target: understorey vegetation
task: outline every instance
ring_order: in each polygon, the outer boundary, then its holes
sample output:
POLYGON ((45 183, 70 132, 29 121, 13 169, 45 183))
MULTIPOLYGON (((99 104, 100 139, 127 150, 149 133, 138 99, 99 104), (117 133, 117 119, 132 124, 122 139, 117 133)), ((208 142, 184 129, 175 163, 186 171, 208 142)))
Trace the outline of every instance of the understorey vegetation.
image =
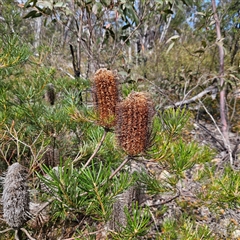
POLYGON ((0 191, 1 195, 0 210, 0 240, 11 239, 67 240, 88 239, 184 239, 192 240, 203 239, 240 239, 240 204, 239 115, 240 111, 239 68, 239 21, 238 1, 227 1, 216 6, 215 1, 201 1, 197 4, 192 1, 83 1, 62 2, 34 1, 13 4, 8 0, 0 2, 0 30, 3 34, 0 38, 0 172, 1 178, 0 191))

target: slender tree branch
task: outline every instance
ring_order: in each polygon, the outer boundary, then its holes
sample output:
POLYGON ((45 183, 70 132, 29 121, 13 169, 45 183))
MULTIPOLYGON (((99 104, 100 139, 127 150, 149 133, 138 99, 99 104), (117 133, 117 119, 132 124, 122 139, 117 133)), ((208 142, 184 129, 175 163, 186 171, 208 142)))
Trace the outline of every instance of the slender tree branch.
POLYGON ((226 139, 224 135, 218 126, 214 118, 213 117, 201 101, 199 99, 199 101, 208 115, 209 115, 215 126, 221 136, 225 147, 228 152, 231 166, 233 166, 233 159, 231 147, 229 142, 228 139, 226 139))
POLYGON ((111 175, 109 178, 110 181, 122 168, 131 158, 128 156, 126 158, 120 165, 111 175))
POLYGON ((173 104, 174 105, 166 106, 165 109, 166 109, 174 107, 176 107, 188 104, 194 102, 195 102, 201 98, 205 95, 209 93, 213 93, 217 92, 217 87, 213 86, 211 86, 207 88, 195 96, 189 99, 183 100, 173 104))
MULTIPOLYGON (((146 12, 146 8, 145 8, 143 13, 140 19, 138 24, 129 35, 125 40, 122 44, 121 42, 121 46, 113 56, 112 60, 110 62, 114 63, 116 58, 120 52, 122 48, 121 47, 125 45, 132 37, 135 33, 140 27, 142 25, 145 18, 147 14, 146 12)), ((149 1, 145 3, 145 7, 146 6, 148 5, 150 1, 149 1)))
POLYGON ((54 199, 50 199, 50 200, 43 204, 43 205, 36 213, 35 215, 34 213, 34 217, 37 217, 41 211, 43 211, 48 205, 54 201, 54 199))

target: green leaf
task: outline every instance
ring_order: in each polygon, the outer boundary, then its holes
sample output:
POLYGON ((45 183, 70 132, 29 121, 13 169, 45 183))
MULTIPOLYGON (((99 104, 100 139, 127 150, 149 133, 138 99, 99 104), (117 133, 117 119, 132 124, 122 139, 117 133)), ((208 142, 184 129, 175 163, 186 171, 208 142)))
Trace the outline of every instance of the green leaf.
POLYGON ((92 12, 96 15, 100 12, 102 11, 102 4, 98 2, 97 2, 93 5, 92 10, 92 12))
POLYGON ((37 0, 28 0, 24 5, 25 8, 27 8, 35 6, 37 2, 37 0))
POLYGON ((125 239, 140 239, 138 238, 145 235, 149 232, 151 216, 148 208, 143 208, 139 207, 137 203, 134 203, 131 210, 127 209, 127 207, 124 208, 124 212, 126 216, 127 220, 127 222, 126 226, 122 226, 122 231, 119 233, 119 237, 125 239))
POLYGON ((124 41, 125 42, 126 41, 126 44, 129 44, 130 42, 128 38, 129 37, 128 35, 122 35, 122 36, 120 36, 120 40, 124 41), (127 39, 128 39, 128 40, 127 39), (127 40, 127 41, 126 40, 127 40))
POLYGON ((189 0, 182 0, 183 3, 187 6, 192 6, 193 5, 193 1, 189 0))
POLYGON ((196 12, 195 14, 198 15, 205 16, 207 15, 203 12, 196 12))
POLYGON ((51 2, 47 1, 39 1, 37 2, 39 7, 48 8, 51 10, 53 9, 53 4, 51 2))
POLYGON ((185 108, 181 109, 182 108, 179 108, 175 109, 166 109, 162 115, 162 119, 164 124, 164 129, 167 130, 170 135, 174 135, 179 134, 189 119, 190 118, 190 114, 185 108))
POLYGON ((130 23, 132 20, 132 23, 135 23, 137 25, 139 22, 139 20, 133 5, 129 3, 126 3, 125 5, 124 3, 122 7, 124 11, 123 12, 126 18, 127 17, 131 19, 130 23))
POLYGON ((171 37, 165 42, 168 43, 171 41, 174 41, 180 37, 179 35, 175 35, 171 37))
POLYGON ((168 14, 173 14, 174 13, 171 9, 167 9, 162 11, 165 13, 168 14))
POLYGON ((24 19, 29 18, 34 18, 38 17, 42 15, 42 13, 37 12, 39 11, 34 10, 32 11, 31 11, 26 15, 23 17, 24 19))
POLYGON ((172 42, 169 46, 166 52, 168 54, 170 50, 171 50, 175 43, 176 42, 172 42))
POLYGON ((204 53, 205 51, 205 50, 201 48, 199 49, 193 52, 196 53, 204 53))
POLYGON ((163 0, 155 0, 156 3, 160 5, 164 4, 163 3, 163 0))
POLYGON ((123 30, 124 30, 130 27, 132 25, 129 24, 127 24, 123 26, 122 29, 123 30))
POLYGON ((66 3, 62 2, 56 2, 58 3, 54 4, 54 7, 66 7, 68 5, 66 3))
POLYGON ((105 30, 108 32, 109 32, 110 36, 115 40, 115 34, 112 29, 109 28, 105 30))
POLYGON ((110 5, 111 1, 112 0, 101 0, 100 2, 106 7, 108 7, 110 5))
POLYGON ((192 143, 186 144, 181 140, 171 146, 171 150, 173 154, 173 158, 171 160, 170 158, 168 162, 171 166, 171 169, 181 176, 183 175, 182 172, 188 169, 193 167, 198 161, 200 157, 201 151, 200 153, 200 149, 196 143, 192 143))
POLYGON ((201 43, 204 48, 206 48, 207 44, 206 41, 203 40, 201 43))

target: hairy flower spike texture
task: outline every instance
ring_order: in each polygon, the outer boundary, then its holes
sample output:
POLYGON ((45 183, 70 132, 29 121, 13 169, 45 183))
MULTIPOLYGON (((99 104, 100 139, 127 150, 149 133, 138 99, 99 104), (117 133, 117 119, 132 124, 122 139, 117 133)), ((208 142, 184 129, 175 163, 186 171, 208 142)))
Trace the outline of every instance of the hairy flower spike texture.
POLYGON ((145 151, 150 144, 151 124, 153 116, 154 111, 153 104, 146 93, 140 92, 132 92, 127 98, 118 105, 117 110, 117 136, 119 144, 128 155, 132 156, 137 155, 145 151))
POLYGON ((108 70, 105 68, 100 68, 95 74, 93 78, 93 90, 94 94, 93 95, 94 101, 98 116, 99 117, 98 124, 106 128, 110 128, 114 126, 115 124, 115 120, 116 106, 119 100, 118 84, 117 77, 112 71, 108 70))
POLYGON ((3 195, 2 193, 3 211, 4 212, 3 216, 8 225, 14 229, 18 229, 22 227, 29 218, 29 203, 30 201, 28 188, 26 179, 27 175, 27 171, 22 165, 18 163, 14 163, 9 167, 3 182, 3 195))

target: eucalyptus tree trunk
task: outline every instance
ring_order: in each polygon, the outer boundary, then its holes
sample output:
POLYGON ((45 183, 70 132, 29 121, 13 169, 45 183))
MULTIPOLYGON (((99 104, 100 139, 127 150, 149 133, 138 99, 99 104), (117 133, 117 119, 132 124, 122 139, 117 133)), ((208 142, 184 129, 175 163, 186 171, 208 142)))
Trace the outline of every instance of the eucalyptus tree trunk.
POLYGON ((167 23, 166 21, 164 24, 163 30, 160 37, 160 43, 162 43, 163 42, 165 38, 171 22, 172 18, 172 14, 170 14, 167 19, 167 23))
POLYGON ((69 17, 67 22, 66 26, 64 26, 63 34, 62 39, 62 46, 64 47, 67 41, 68 37, 69 30, 72 23, 73 19, 72 17, 69 17))
POLYGON ((42 25, 42 18, 39 17, 35 19, 35 24, 34 28, 35 26, 35 30, 34 45, 33 43, 35 51, 39 46, 40 44, 40 37, 42 25))
POLYGON ((81 72, 81 68, 82 52, 81 54, 82 50, 82 41, 81 43, 82 36, 83 20, 84 9, 80 9, 81 13, 79 17, 79 24, 77 39, 78 43, 77 48, 77 69, 79 70, 79 74, 78 78, 80 76, 81 72))
MULTIPOLYGON (((169 14, 167 18, 167 20, 164 24, 162 32, 160 38, 159 42, 160 41, 161 44, 163 42, 166 36, 170 26, 171 21, 173 16, 172 15, 174 14, 169 14)), ((172 12, 173 11, 174 5, 174 3, 171 8, 172 12)))
MULTIPOLYGON (((68 41, 70 28, 73 23, 74 19, 75 18, 71 15, 69 15, 67 20, 67 24, 66 25, 65 24, 63 28, 62 43, 63 49, 65 46, 65 45, 68 41)), ((75 0, 71 0, 70 2, 69 0, 69 7, 72 12, 75 12, 74 1, 75 0)))
POLYGON ((221 35, 220 22, 217 12, 216 5, 216 1, 212 0, 212 8, 214 16, 216 30, 217 38, 217 43, 219 51, 219 70, 220 90, 220 115, 221 121, 222 133, 224 137, 224 143, 226 148, 228 149, 229 147, 229 127, 227 119, 227 113, 226 94, 226 85, 224 77, 224 51, 222 37, 221 35))

